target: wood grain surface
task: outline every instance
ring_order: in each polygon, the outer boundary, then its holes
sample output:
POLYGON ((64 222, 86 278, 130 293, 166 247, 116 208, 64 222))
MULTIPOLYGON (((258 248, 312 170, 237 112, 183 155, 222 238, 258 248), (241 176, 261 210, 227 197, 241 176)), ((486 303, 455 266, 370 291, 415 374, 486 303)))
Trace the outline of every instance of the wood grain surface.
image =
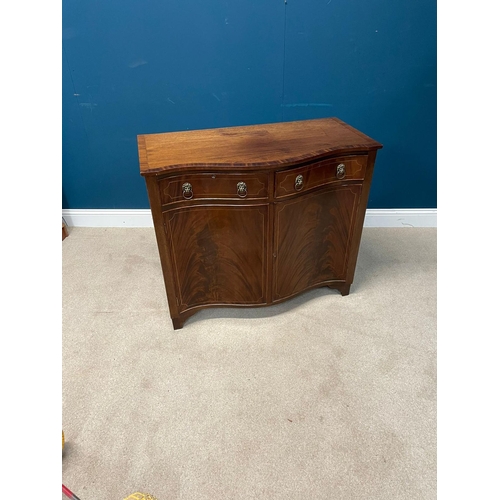
POLYGON ((175 329, 182 328, 186 319, 200 309, 219 306, 256 307, 279 303, 314 287, 327 286, 347 296, 352 284, 377 151, 382 145, 337 119, 330 119, 138 136, 138 143, 142 174, 146 181, 172 322, 175 329), (337 169, 342 163, 346 174, 339 176, 337 169), (244 183, 243 191, 238 189, 238 183, 244 183), (188 196, 183 188, 188 184, 188 196), (297 190, 297 176, 301 179, 297 190))
POLYGON ((276 205, 275 226, 275 259, 274 268, 275 276, 274 299, 286 298, 306 289, 335 280, 345 280, 347 267, 347 254, 351 236, 353 219, 355 215, 362 184, 353 184, 348 186, 334 187, 298 197, 290 201, 281 202, 276 205))
POLYGON ((167 211, 164 216, 173 256, 173 268, 178 294, 178 304, 180 313, 194 306, 213 304, 261 304, 266 302, 265 293, 267 266, 266 253, 267 245, 268 205, 237 206, 224 205, 222 206, 194 206, 167 211))
POLYGON ((309 165, 283 171, 275 172, 276 184, 275 194, 276 198, 280 198, 296 194, 298 191, 303 192, 325 185, 334 183, 341 184, 346 181, 351 180, 361 180, 364 178, 367 161, 367 155, 361 155, 357 156, 342 156, 315 162, 309 165), (337 176, 337 167, 344 164, 345 170, 345 176, 340 179, 337 176), (295 187, 296 180, 299 175, 303 177, 303 183, 300 190, 295 187))
POLYGON ((206 173, 197 173, 171 176, 159 181, 160 188, 163 204, 184 200, 182 189, 183 183, 189 183, 192 187, 192 199, 231 199, 235 200, 244 199, 267 199, 268 193, 267 187, 268 181, 268 177, 266 173, 231 173, 210 172, 206 173), (239 182, 244 182, 247 189, 245 197, 238 195, 237 186, 239 182))
POLYGON ((205 170, 209 167, 232 170, 238 168, 274 167, 278 168, 284 164, 292 165, 304 160, 317 158, 334 153, 375 150, 381 148, 380 144, 336 118, 324 119, 224 128, 142 135, 138 136, 138 146, 141 175, 152 175, 162 172, 174 172, 187 166, 192 170, 205 170))

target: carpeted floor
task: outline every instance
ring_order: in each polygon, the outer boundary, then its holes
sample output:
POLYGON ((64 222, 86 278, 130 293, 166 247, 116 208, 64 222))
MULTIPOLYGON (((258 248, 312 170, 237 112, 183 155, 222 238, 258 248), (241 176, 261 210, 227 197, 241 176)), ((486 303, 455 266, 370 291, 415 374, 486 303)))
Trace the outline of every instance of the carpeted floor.
POLYGON ((83 500, 119 500, 136 491, 150 492, 160 500, 236 499, 423 500, 436 498, 436 229, 364 229, 354 284, 346 298, 327 288, 314 290, 281 305, 254 309, 213 309, 201 311, 188 320, 182 330, 174 331, 170 320, 153 229, 101 229, 71 228, 63 246, 63 427, 67 441, 62 461, 62 482, 83 500))

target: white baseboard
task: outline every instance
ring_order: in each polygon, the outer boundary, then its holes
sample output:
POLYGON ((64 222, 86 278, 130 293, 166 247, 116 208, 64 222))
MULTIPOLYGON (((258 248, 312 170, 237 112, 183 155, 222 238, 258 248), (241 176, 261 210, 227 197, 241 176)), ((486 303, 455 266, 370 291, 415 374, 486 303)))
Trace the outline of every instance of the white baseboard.
MULTIPOLYGON (((129 228, 154 227, 150 209, 68 209, 62 211, 62 216, 69 227, 124 227, 129 228)), ((437 209, 367 209, 363 227, 437 227, 437 209)))
POLYGON ((130 228, 149 227, 153 227, 153 221, 150 209, 67 209, 62 211, 62 216, 69 227, 125 227, 130 228))
POLYGON ((437 209, 368 209, 365 216, 364 227, 437 227, 437 209))

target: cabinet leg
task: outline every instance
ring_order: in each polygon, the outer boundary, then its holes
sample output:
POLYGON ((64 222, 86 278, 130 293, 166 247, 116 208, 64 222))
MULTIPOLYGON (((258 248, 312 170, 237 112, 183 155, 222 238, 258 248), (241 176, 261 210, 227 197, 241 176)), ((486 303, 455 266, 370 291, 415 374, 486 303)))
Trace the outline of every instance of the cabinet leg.
POLYGON ((338 290, 341 294, 343 296, 349 295, 350 289, 351 284, 331 284, 333 285, 327 285, 332 289, 338 290))
POLYGON ((174 330, 177 330, 182 329, 183 326, 185 321, 185 318, 171 318, 172 320, 174 330))
POLYGON ((179 313, 181 314, 177 317, 171 317, 172 322, 173 324, 174 330, 178 330, 183 328, 184 325, 186 320, 190 318, 192 315, 196 313, 196 310, 190 310, 190 311, 179 313))

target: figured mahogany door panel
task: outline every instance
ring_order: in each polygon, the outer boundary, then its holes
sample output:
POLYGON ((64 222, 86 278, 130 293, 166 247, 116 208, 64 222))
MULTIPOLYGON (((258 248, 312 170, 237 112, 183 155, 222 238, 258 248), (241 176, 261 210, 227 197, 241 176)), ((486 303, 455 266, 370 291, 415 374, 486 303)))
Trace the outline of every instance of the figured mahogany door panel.
POLYGON ((163 204, 167 204, 173 202, 194 199, 194 200, 203 198, 208 199, 267 199, 268 193, 267 189, 268 177, 266 173, 214 173, 176 175, 164 178, 159 181, 159 186, 163 204))
POLYGON ((282 299, 322 283, 334 280, 346 279, 348 251, 362 185, 357 183, 346 186, 333 187, 326 190, 303 195, 287 201, 276 203, 275 218, 274 300, 282 299))
POLYGON ((180 312, 197 306, 218 304, 251 305, 266 303, 266 286, 268 235, 268 215, 269 207, 265 205, 202 205, 173 209, 164 213, 165 228, 169 239, 177 292, 177 299, 180 312))
POLYGON ((312 164, 275 173, 276 179, 275 186, 276 198, 281 198, 290 196, 302 191, 304 192, 320 186, 335 183, 339 184, 347 180, 363 180, 365 174, 367 162, 367 155, 359 155, 355 156, 345 156, 319 161, 312 164))

